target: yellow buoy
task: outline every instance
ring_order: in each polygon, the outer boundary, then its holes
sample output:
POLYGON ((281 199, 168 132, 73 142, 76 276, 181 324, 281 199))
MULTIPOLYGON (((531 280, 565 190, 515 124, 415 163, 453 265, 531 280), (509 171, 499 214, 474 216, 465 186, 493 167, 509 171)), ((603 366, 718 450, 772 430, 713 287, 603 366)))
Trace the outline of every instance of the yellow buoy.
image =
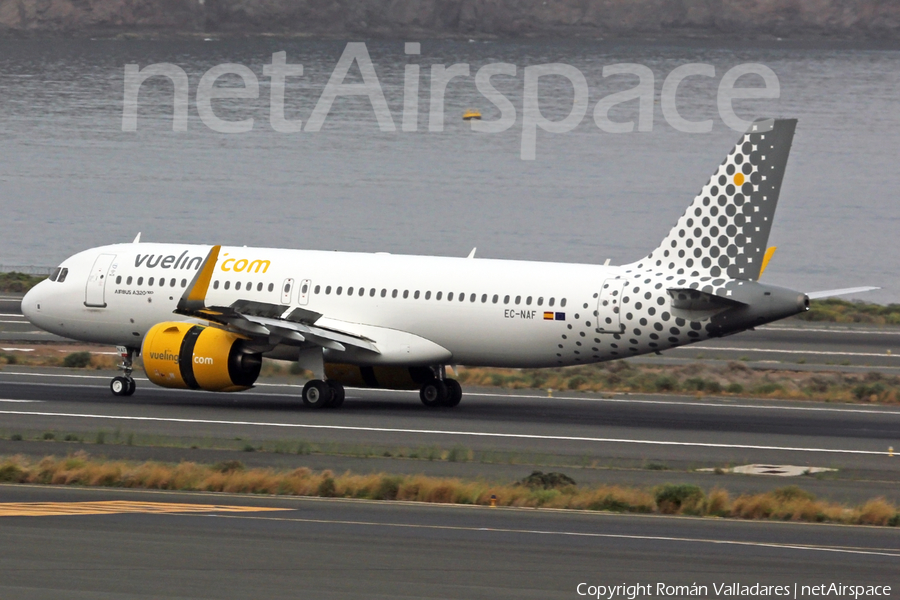
POLYGON ((479 111, 472 109, 470 109, 465 112, 463 116, 463 120, 467 121, 475 119, 479 120, 483 117, 479 111))

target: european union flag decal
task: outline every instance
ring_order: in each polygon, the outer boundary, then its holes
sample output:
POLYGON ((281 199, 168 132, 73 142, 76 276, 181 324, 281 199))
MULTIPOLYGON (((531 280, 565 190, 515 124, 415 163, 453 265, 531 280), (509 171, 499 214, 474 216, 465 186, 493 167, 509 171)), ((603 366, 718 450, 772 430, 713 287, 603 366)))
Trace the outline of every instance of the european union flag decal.
POLYGON ((555 320, 560 321, 564 321, 566 320, 565 313, 563 312, 556 312, 555 315, 555 320))

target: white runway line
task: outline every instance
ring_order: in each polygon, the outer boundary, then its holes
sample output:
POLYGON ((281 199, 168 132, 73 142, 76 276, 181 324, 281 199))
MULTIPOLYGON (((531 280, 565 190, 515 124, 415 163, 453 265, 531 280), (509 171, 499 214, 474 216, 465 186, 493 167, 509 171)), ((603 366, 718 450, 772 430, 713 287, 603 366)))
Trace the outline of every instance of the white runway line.
POLYGON ((0 410, 0 414, 24 416, 34 416, 133 421, 245 426, 366 432, 401 434, 418 434, 489 438, 524 439, 547 441, 567 441, 689 447, 766 450, 815 453, 827 453, 887 456, 890 452, 850 449, 839 449, 752 445, 748 444, 728 444, 697 442, 685 442, 576 436, 555 436, 549 435, 421 429, 414 429, 291 423, 286 423, 157 417, 28 411, 0 410))
MULTIPOLYGON (((513 533, 544 536, 558 536, 629 540, 724 545, 744 546, 776 549, 838 553, 860 555, 882 556, 900 558, 900 552, 894 552, 882 549, 853 548, 780 543, 665 536, 655 536, 628 534, 518 529, 490 527, 475 527, 402 523, 384 523, 365 521, 360 521, 240 515, 221 515, 206 515, 210 518, 219 518, 321 524, 348 525, 355 526, 474 532, 485 533, 513 533)), ((195 515, 172 515, 176 516, 197 516, 195 515)))
MULTIPOLYGON (((706 402, 698 402, 675 400, 663 400, 620 398, 602 398, 579 396, 554 396, 548 400, 560 400, 584 402, 623 404, 669 405, 709 408, 799 411, 804 412, 825 412, 871 414, 900 416, 900 411, 888 409, 866 408, 847 408, 812 406, 780 406, 776 405, 721 403, 712 401, 706 402)), ((464 397, 483 397, 487 398, 545 400, 547 396, 522 394, 479 392, 472 392, 464 390, 464 397)), ((110 376, 88 375, 28 373, 23 372, 8 371, 0 372, 0 376, 7 375, 19 375, 23 376, 110 380, 110 376)), ((302 389, 304 385, 275 383, 259 383, 254 387, 289 388, 302 389)), ((191 390, 168 390, 154 387, 150 389, 155 392, 196 393, 205 393, 191 390)), ((257 393, 254 395, 272 397, 298 397, 293 394, 257 393)), ((347 387, 347 389, 369 393, 385 392, 385 390, 347 387)), ((22 385, 45 386, 57 386, 61 384, 15 382, 22 385)), ((414 390, 386 390, 391 393, 402 394, 419 394, 414 390)), ((135 381, 149 382, 149 379, 134 377, 135 381)), ((354 397, 348 396, 348 399, 365 399, 358 396, 354 397)), ((107 386, 96 386, 100 389, 107 386)))
POLYGON ((783 332, 781 331, 807 333, 805 332, 838 334, 845 333, 867 335, 871 334, 880 335, 900 335, 900 329, 896 330, 876 330, 854 329, 838 329, 816 328, 777 327, 767 327, 759 328, 758 331, 773 332, 783 332))
POLYGON ((876 353, 862 353, 806 350, 783 350, 777 349, 755 348, 726 347, 710 346, 699 346, 695 347, 687 346, 682 346, 671 349, 674 350, 690 350, 706 352, 713 351, 748 352, 773 353, 804 355, 846 356, 869 357, 877 357, 900 358, 900 354, 876 353))

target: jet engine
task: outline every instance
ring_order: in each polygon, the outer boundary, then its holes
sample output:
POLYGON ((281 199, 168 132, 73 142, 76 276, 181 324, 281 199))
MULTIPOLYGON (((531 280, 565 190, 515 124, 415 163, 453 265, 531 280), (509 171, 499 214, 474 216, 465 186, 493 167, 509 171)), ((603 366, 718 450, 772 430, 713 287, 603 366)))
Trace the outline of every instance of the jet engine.
POLYGON ((349 387, 395 389, 419 389, 423 384, 433 381, 435 377, 433 371, 427 367, 362 367, 348 364, 326 363, 325 368, 326 378, 349 387))
POLYGON ((185 389, 200 389, 210 391, 241 391, 251 388, 259 375, 262 364, 261 354, 244 351, 245 338, 231 332, 216 328, 181 322, 163 322, 152 327, 144 338, 142 353, 145 371, 151 382, 163 387, 185 389))

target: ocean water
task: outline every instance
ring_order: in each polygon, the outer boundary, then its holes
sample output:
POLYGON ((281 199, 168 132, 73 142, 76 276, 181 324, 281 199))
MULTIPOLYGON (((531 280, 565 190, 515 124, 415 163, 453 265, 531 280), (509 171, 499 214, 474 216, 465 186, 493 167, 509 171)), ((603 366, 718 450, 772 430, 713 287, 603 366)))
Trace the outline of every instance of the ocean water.
MULTIPOLYGON (((762 63, 778 75, 780 98, 736 101, 740 117, 796 117, 799 123, 769 243, 779 247, 763 281, 807 291, 875 284, 883 289, 859 297, 883 303, 900 302, 900 50, 819 45, 554 41, 504 42, 422 41, 420 56, 405 56, 403 40, 366 43, 397 130, 382 133, 366 97, 338 98, 320 132, 277 133, 270 125, 269 80, 262 73, 273 52, 286 51, 289 63, 304 64, 304 76, 287 80, 286 115, 307 121, 346 44, 342 41, 253 38, 185 41, 113 40, 0 40, 0 265, 54 265, 68 255, 92 246, 131 240, 140 231, 144 240, 464 256, 475 246, 479 257, 618 264, 633 261, 655 248, 740 135, 723 124, 716 107, 717 84, 728 69, 743 63, 762 63), (561 62, 582 71, 591 90, 587 115, 573 131, 555 134, 538 130, 535 161, 521 160, 524 67, 561 62), (633 86, 635 79, 602 76, 603 66, 636 62, 652 69, 657 90, 652 131, 614 134, 599 130, 591 117, 600 98, 633 86), (216 115, 225 119, 255 119, 251 132, 236 134, 215 133, 201 122, 193 99, 201 77, 209 68, 222 63, 242 63, 260 79, 260 98, 215 100, 216 115), (191 98, 187 131, 172 131, 172 85, 162 78, 145 82, 139 98, 137 131, 122 130, 124 70, 126 64, 177 64, 189 77, 191 98), (475 88, 476 69, 495 61, 517 65, 517 76, 491 80, 517 106, 517 123, 503 133, 476 133, 460 118, 467 108, 481 109, 487 122, 500 114, 475 88), (678 106, 685 119, 713 119, 711 133, 680 133, 664 119, 658 97, 664 79, 675 67, 691 63, 713 64, 716 77, 691 77, 679 87, 678 106), (430 66, 469 63, 472 77, 455 79, 446 88, 443 132, 429 131, 430 66), (422 65, 417 132, 400 131, 405 65, 422 65)), ((569 112, 574 94, 564 78, 542 78, 539 90, 541 112, 558 120, 569 112)), ((636 100, 613 109, 614 121, 638 120, 636 100)), ((354 67, 347 81, 362 81, 354 67)))

